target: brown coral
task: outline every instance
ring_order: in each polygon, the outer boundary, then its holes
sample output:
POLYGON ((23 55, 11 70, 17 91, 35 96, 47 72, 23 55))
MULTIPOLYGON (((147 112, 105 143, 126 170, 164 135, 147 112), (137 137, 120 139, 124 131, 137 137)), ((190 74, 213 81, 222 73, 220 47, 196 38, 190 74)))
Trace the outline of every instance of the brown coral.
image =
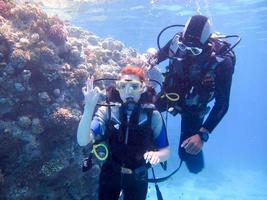
POLYGON ((52 123, 58 126, 69 127, 73 122, 73 116, 70 110, 66 108, 58 108, 51 116, 52 123))
POLYGON ((8 62, 11 46, 10 42, 5 37, 0 34, 0 60, 3 62, 8 62))
POLYGON ((13 6, 12 4, 6 1, 2 0, 0 0, 0 15, 4 17, 4 18, 8 18, 12 16, 11 9, 13 6))
POLYGON ((14 66, 19 69, 21 69, 25 67, 27 63, 30 59, 30 55, 28 51, 25 51, 21 49, 15 49, 12 53, 10 60, 12 65, 13 66, 14 66))
POLYGON ((56 44, 60 44, 64 43, 67 39, 67 34, 65 30, 64 31, 64 26, 62 24, 58 23, 53 25, 52 25, 49 30, 48 34, 50 39, 56 44))
MULTIPOLYGON (((75 69, 73 75, 76 81, 80 84, 83 84, 85 82, 89 75, 89 72, 85 69, 75 69)), ((81 86, 83 85, 79 85, 81 86)))

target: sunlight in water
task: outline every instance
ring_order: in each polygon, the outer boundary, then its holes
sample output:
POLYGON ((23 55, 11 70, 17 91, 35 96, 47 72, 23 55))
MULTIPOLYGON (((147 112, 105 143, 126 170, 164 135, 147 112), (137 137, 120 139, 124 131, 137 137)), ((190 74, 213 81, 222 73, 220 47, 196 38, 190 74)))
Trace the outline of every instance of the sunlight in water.
MULTIPOLYGON (((79 13, 82 13, 81 9, 83 3, 94 4, 99 4, 116 1, 114 0, 31 0, 31 2, 35 3, 42 7, 46 11, 48 15, 52 16, 53 15, 57 15, 66 20, 71 20, 74 16, 75 15, 79 13)), ((27 0, 16 0, 16 2, 21 3, 25 3, 30 1, 27 0)))

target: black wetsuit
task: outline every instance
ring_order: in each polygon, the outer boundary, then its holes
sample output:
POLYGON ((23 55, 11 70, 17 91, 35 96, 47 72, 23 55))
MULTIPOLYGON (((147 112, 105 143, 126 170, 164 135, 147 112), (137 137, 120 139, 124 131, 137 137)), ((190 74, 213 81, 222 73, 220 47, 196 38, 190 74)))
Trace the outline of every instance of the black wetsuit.
MULTIPOLYGON (((201 87, 205 72, 201 72, 197 78, 190 78, 190 76, 186 70, 191 69, 193 61, 183 61, 184 72, 172 72, 172 69, 176 69, 177 66, 181 64, 179 60, 171 60, 169 67, 169 74, 173 73, 172 76, 179 77, 183 73, 184 77, 176 81, 176 86, 172 88, 168 88, 168 83, 164 83, 163 92, 158 96, 160 96, 168 89, 170 90, 166 92, 177 92, 180 96, 180 100, 177 104, 181 115, 181 134, 179 146, 179 155, 182 160, 184 160, 190 172, 197 173, 203 169, 204 163, 202 150, 198 155, 192 155, 185 152, 184 148, 180 148, 181 144, 184 140, 197 133, 201 127, 206 128, 211 133, 221 120, 227 111, 229 106, 230 88, 231 88, 232 76, 234 69, 234 61, 229 57, 225 56, 224 60, 218 64, 214 70, 214 79, 211 87, 201 87), (190 89, 193 86, 199 89, 195 92, 200 96, 200 104, 196 106, 188 105, 185 100, 189 93, 190 89), (205 110, 210 99, 201 98, 211 92, 213 92, 213 98, 215 99, 215 103, 210 112, 206 120, 204 122, 205 110), (212 90, 214 91, 207 91, 212 90)), ((158 63, 159 63, 167 59, 169 54, 169 50, 172 39, 157 53, 158 63)), ((172 106, 166 106, 167 101, 159 97, 156 103, 156 107, 161 111, 166 111, 167 108, 172 106)), ((201 61, 200 65, 206 65, 206 71, 210 67, 211 63, 208 58, 201 61)))

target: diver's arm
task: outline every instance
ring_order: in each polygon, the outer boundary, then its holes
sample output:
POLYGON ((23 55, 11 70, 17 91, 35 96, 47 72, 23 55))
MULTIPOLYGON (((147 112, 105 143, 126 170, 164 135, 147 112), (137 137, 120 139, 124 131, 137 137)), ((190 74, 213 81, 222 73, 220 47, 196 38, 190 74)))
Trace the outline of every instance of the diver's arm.
POLYGON ((152 128, 155 140, 155 145, 157 149, 156 151, 150 151, 145 153, 144 155, 144 159, 154 165, 160 163, 158 162, 163 162, 167 160, 169 158, 170 150, 167 135, 165 125, 163 124, 163 120, 159 112, 158 111, 154 111, 153 113, 152 120, 152 128))
POLYGON ((215 88, 215 103, 212 109, 202 127, 203 130, 207 130, 211 133, 214 129, 219 123, 222 119, 228 110, 229 106, 230 93, 232 80, 233 68, 234 68, 232 62, 230 58, 228 58, 222 63, 220 63, 224 66, 219 66, 223 68, 223 69, 217 76, 215 88))
POLYGON ((144 158, 148 164, 149 161, 150 164, 155 165, 161 162, 162 162, 166 161, 169 157, 170 150, 169 147, 168 147, 161 149, 157 151, 150 151, 145 153, 144 156, 144 158))
POLYGON ((93 79, 88 78, 90 79, 87 80, 87 84, 85 88, 83 88, 83 93, 85 97, 85 105, 83 114, 78 126, 77 135, 77 141, 80 146, 85 146, 90 143, 93 139, 93 135, 91 132, 91 124, 92 118, 94 111, 96 105, 99 98, 99 89, 97 88, 93 88, 93 79))
MULTIPOLYGON (((233 71, 233 67, 232 62, 230 59, 226 59, 225 61, 218 66, 219 71, 217 71, 217 76, 215 86, 215 103, 205 122, 199 130, 198 131, 211 133, 213 130, 219 123, 228 110, 231 85, 233 71)), ((184 140, 181 145, 181 148, 184 148, 187 153, 194 155, 198 154, 201 150, 203 146, 204 142, 200 138, 199 134, 196 133, 196 134, 184 140)))
POLYGON ((157 64, 158 64, 163 61, 167 59, 169 55, 169 51, 170 45, 172 41, 172 38, 163 48, 158 51, 156 55, 157 57, 157 64))
POLYGON ((170 152, 170 149, 168 145, 167 147, 160 149, 157 151, 158 155, 160 159, 160 162, 164 162, 164 161, 168 160, 170 152))
POLYGON ((150 151, 145 153, 144 155, 144 159, 151 164, 154 165, 158 164, 158 163, 166 161, 169 157, 170 151, 169 146, 164 148, 163 148, 156 151, 150 151))
POLYGON ((87 104, 85 105, 83 114, 81 120, 80 120, 77 132, 77 141, 80 146, 85 146, 90 143, 93 139, 93 135, 91 132, 91 123, 94 110, 95 106, 93 102, 91 104, 87 104))

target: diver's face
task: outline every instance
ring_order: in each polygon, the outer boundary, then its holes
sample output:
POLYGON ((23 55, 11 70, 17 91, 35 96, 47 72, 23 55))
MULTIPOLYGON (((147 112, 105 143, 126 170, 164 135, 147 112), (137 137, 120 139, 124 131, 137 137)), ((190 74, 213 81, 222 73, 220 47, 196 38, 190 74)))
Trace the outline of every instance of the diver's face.
POLYGON ((138 102, 140 98, 142 93, 143 93, 145 88, 143 83, 140 81, 139 77, 133 74, 125 74, 127 75, 122 75, 120 80, 116 82, 116 89, 119 91, 120 97, 124 103, 128 101, 133 101, 137 103, 138 102))

